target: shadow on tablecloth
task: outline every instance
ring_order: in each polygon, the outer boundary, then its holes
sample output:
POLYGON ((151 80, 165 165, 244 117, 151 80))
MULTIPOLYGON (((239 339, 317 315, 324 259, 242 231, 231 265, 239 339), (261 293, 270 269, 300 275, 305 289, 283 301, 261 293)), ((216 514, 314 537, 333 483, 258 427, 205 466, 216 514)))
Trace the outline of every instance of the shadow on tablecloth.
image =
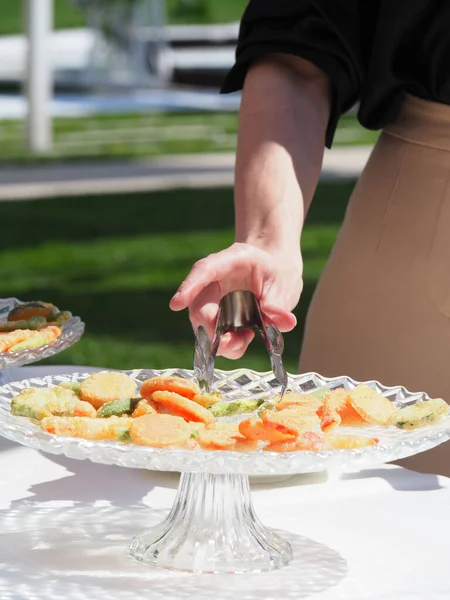
POLYGON ((388 482, 391 487, 397 491, 426 491, 444 489, 444 487, 440 484, 438 475, 418 473, 407 469, 398 468, 390 470, 383 468, 375 468, 371 469, 365 469, 359 472, 349 473, 345 473, 340 477, 344 480, 351 480, 373 478, 381 478, 388 482))
POLYGON ((130 539, 134 534, 158 523, 166 516, 167 511, 151 510, 141 504, 130 508, 100 507, 81 502, 72 507, 46 507, 37 502, 21 501, 10 510, 0 511, 0 599, 5 600, 31 599, 36 600, 78 600, 83 597, 92 600, 147 600, 196 598, 202 600, 217 596, 220 589, 220 600, 234 600, 240 597, 249 600, 274 599, 295 600, 310 598, 339 584, 347 574, 347 563, 338 553, 326 546, 306 537, 283 532, 278 532, 292 544, 295 558, 290 565, 281 570, 266 573, 239 575, 198 575, 173 572, 149 567, 136 563, 125 555, 130 539))

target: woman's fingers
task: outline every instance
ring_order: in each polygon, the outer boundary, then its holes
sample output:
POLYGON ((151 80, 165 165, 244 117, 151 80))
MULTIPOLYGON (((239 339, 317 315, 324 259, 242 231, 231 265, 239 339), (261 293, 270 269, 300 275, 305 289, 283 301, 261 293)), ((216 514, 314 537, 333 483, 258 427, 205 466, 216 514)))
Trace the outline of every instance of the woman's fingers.
POLYGON ((290 331, 294 329, 297 323, 297 319, 293 313, 278 307, 270 306, 265 306, 264 303, 261 307, 261 311, 266 320, 274 325, 282 332, 286 332, 290 331))
POLYGON ((222 336, 217 354, 226 358, 233 359, 239 359, 244 355, 255 334, 252 330, 247 329, 243 329, 235 332, 228 332, 222 336))
MULTIPOLYGON (((189 316, 194 332, 201 325, 205 328, 211 339, 214 333, 220 301, 228 293, 235 290, 251 290, 259 300, 262 314, 266 322, 274 324, 283 332, 291 331, 296 325, 296 318, 289 309, 296 305, 300 296, 302 285, 301 264, 287 258, 281 262, 268 253, 247 244, 235 243, 230 247, 197 262, 185 279, 170 302, 170 308, 175 311, 189 308, 189 316)), ((229 332, 221 338, 218 355, 233 359, 242 357, 254 336, 253 330, 240 330, 236 332, 229 332)))
POLYGON ((196 332, 198 327, 202 324, 211 339, 213 337, 221 297, 219 287, 216 281, 206 286, 194 299, 189 306, 189 316, 194 332, 196 332))
POLYGON ((196 297, 206 288, 212 283, 222 281, 228 277, 232 271, 234 266, 232 261, 222 260, 220 254, 212 255, 195 263, 190 272, 180 286, 170 302, 170 308, 176 311, 183 310, 193 303, 196 297))
MULTIPOLYGON (((214 333, 221 296, 217 283, 213 283, 209 285, 197 296, 189 307, 189 317, 195 332, 200 324, 205 328, 211 339, 214 333)), ((221 339, 217 354, 229 358, 240 358, 245 352, 254 335, 251 330, 238 330, 240 331, 226 333, 221 339)))
MULTIPOLYGON (((253 283, 252 278, 254 259, 250 251, 244 248, 242 244, 235 244, 229 248, 218 253, 196 262, 190 272, 180 286, 170 302, 170 308, 175 311, 183 310, 189 306, 205 287, 214 282, 218 282, 222 296, 233 290, 242 289, 242 285, 246 283, 245 289, 249 289, 248 285, 253 283)), ((259 293, 259 289, 252 292, 259 293)))

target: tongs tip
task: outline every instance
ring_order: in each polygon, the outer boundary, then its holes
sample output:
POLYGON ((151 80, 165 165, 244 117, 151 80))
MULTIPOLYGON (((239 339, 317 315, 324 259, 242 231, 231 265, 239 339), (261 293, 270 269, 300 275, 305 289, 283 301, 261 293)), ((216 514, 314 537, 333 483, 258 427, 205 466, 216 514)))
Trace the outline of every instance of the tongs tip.
POLYGON ((275 378, 281 387, 277 402, 281 401, 288 385, 288 377, 283 364, 282 357, 284 346, 283 336, 277 327, 272 324, 266 325, 257 300, 253 293, 247 290, 242 290, 229 293, 223 297, 220 303, 213 338, 210 338, 205 328, 200 325, 195 332, 194 373, 201 389, 207 392, 211 391, 214 372, 214 363, 220 340, 224 333, 241 328, 256 329, 260 332, 269 356, 275 378))

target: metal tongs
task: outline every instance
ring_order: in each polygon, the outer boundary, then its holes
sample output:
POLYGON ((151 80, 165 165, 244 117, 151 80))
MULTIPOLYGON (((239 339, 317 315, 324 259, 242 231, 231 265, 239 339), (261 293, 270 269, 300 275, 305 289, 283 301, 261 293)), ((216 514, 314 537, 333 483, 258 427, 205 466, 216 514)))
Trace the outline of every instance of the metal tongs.
POLYGON ((280 401, 286 390, 288 378, 282 360, 282 355, 284 348, 283 336, 277 327, 271 324, 266 326, 257 299, 251 291, 234 291, 223 297, 220 303, 214 333, 211 340, 203 326, 198 327, 196 334, 194 357, 194 373, 202 391, 210 392, 212 387, 215 359, 221 337, 228 332, 233 332, 239 329, 252 329, 258 331, 261 335, 268 353, 275 378, 281 387, 279 398, 280 401))

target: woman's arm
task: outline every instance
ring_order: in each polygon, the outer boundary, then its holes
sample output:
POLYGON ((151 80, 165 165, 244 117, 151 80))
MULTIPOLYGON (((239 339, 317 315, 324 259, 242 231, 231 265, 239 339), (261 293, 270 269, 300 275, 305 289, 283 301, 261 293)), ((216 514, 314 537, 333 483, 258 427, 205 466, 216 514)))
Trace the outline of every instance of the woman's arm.
POLYGON ((250 69, 246 77, 240 112, 236 164, 235 189, 236 241, 248 243, 269 251, 298 254, 301 229, 318 181, 323 157, 325 136, 330 107, 330 94, 328 81, 325 75, 314 66, 303 59, 288 55, 274 55, 259 62, 250 69))
MULTIPOLYGON (((251 66, 246 77, 240 115, 235 181, 236 244, 197 262, 169 304, 173 310, 181 310, 187 307, 194 330, 201 324, 212 334, 220 300, 228 292, 240 289, 252 290, 259 300, 261 308, 266 317, 284 332, 295 328, 296 320, 292 312, 299 300, 302 288, 302 262, 300 250, 300 236, 305 216, 315 190, 320 173, 330 106, 330 93, 327 77, 308 61, 289 55, 272 55, 251 66)), ((250 332, 240 331, 226 336, 219 349, 219 353, 230 358, 238 358, 244 353, 253 336, 250 332)))

